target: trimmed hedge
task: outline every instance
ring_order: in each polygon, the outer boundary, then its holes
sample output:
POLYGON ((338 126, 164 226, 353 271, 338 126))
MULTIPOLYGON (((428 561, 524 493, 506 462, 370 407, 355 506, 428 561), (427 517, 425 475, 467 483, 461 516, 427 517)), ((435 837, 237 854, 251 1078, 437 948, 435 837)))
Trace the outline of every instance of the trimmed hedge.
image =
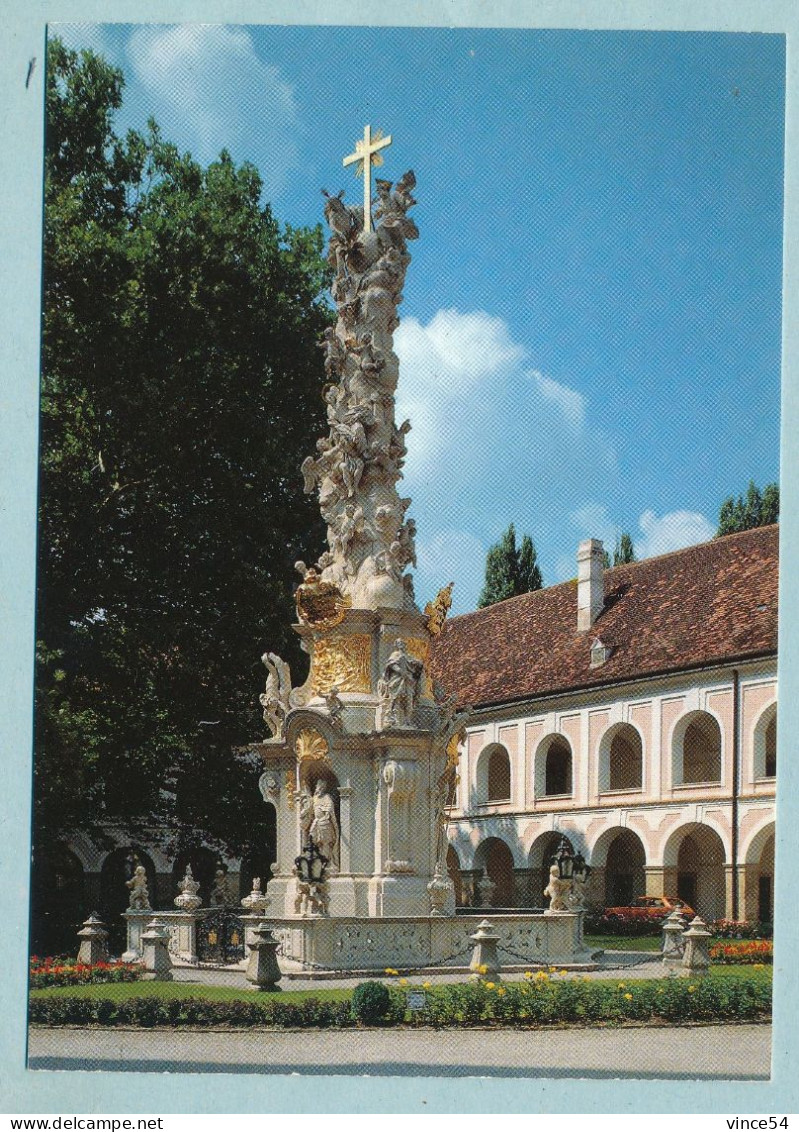
MULTIPOLYGON (((694 981, 677 977, 616 983, 579 977, 554 981, 542 973, 517 984, 484 982, 442 985, 425 990, 425 1007, 408 1012, 405 990, 395 987, 386 988, 390 1001, 380 1022, 384 1025, 412 1024, 439 1028, 487 1025, 530 1027, 562 1023, 617 1023, 625 1021, 666 1022, 749 1020, 767 1015, 771 1005, 771 987, 769 978, 732 974, 722 979, 707 978, 694 981)), ((275 998, 220 1002, 194 997, 163 999, 147 995, 119 1001, 65 995, 31 998, 30 1022, 48 1025, 212 1026, 294 1028, 343 1028, 359 1024, 351 1001, 325 1002, 313 998, 292 1002, 275 998)))

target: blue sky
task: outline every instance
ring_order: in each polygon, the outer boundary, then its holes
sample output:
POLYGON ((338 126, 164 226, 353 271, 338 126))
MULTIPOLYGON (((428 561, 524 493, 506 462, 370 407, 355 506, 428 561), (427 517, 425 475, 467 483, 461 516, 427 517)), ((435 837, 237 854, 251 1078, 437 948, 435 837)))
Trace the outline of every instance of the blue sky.
POLYGON ((454 578, 456 613, 475 607, 487 548, 510 522, 533 536, 547 585, 575 576, 577 541, 629 531, 642 558, 712 537, 723 497, 778 478, 784 86, 784 38, 757 34, 207 26, 52 26, 70 46, 92 46, 124 70, 127 84, 119 128, 157 118, 164 136, 206 163, 223 148, 259 166, 276 217, 293 225, 316 224, 322 217, 321 187, 361 200, 361 184, 341 163, 367 122, 394 137, 381 174, 394 179, 411 166, 417 173, 419 239, 413 246, 396 344, 401 361, 398 416, 413 419, 403 493, 413 496, 418 532, 417 596, 423 601, 454 578))

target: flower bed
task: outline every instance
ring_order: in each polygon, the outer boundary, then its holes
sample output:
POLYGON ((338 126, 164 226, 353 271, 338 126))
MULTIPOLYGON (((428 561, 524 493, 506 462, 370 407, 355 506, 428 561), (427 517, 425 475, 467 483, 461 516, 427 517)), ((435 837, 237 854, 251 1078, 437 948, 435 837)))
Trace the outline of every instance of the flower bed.
MULTIPOLYGON (((421 1025, 439 1028, 489 1025, 524 1028, 566 1023, 615 1024, 627 1021, 658 1023, 746 1020, 767 1016, 771 1003, 770 979, 757 975, 733 974, 720 978, 690 979, 675 977, 661 979, 620 981, 588 979, 582 976, 553 979, 543 971, 520 982, 490 982, 413 986, 415 993, 412 1011, 405 986, 391 986, 382 1017, 373 1019, 377 1025, 421 1025)), ((124 1000, 66 994, 31 996, 30 1022, 48 1025, 103 1025, 224 1027, 327 1028, 351 1027, 359 1024, 350 999, 330 1002, 312 998, 294 1001, 273 995, 266 997, 253 995, 232 1001, 213 1001, 189 994, 184 997, 135 996, 124 1000)))
POLYGON ((769 940, 750 939, 737 942, 715 942, 710 945, 709 954, 712 962, 723 964, 747 964, 758 965, 771 964, 773 960, 773 943, 769 940))
POLYGON ((116 961, 87 965, 67 957, 53 957, 41 958, 33 955, 30 960, 30 989, 37 989, 56 986, 74 986, 79 985, 133 982, 141 978, 145 968, 141 964, 116 961))

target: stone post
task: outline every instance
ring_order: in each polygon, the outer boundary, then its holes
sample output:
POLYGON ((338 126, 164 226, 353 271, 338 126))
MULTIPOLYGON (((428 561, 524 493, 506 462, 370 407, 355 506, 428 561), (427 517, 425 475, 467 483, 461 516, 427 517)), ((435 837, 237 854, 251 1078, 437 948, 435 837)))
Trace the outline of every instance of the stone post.
POLYGON ((679 911, 675 909, 667 918, 662 925, 662 939, 661 948, 662 960, 665 967, 672 968, 681 966, 685 947, 683 936, 686 925, 685 919, 679 911))
POLYGON ((494 926, 485 918, 478 926, 477 930, 470 938, 475 944, 470 966, 472 973, 469 977, 471 981, 478 981, 484 979, 497 981, 500 977, 500 965, 497 952, 497 942, 500 937, 495 933, 494 926))
POLYGON ((102 962, 107 962, 109 958, 107 944, 108 932, 104 929, 104 925, 94 911, 84 923, 82 928, 77 934, 81 942, 77 958, 78 963, 92 965, 102 962))
POLYGON ((711 933, 702 919, 696 915, 683 936, 685 947, 679 974, 685 977, 699 977, 707 974, 710 967, 709 947, 711 938, 711 933))
POLYGON ((276 952, 279 942, 273 936, 266 922, 261 921, 259 925, 252 930, 252 940, 249 945, 249 960, 246 972, 246 980, 261 990, 276 990, 282 976, 276 957, 276 952))
POLYGON ((141 937, 141 942, 143 946, 143 959, 145 967, 144 980, 169 981, 173 980, 172 965, 168 947, 170 936, 170 930, 158 917, 154 917, 141 937))

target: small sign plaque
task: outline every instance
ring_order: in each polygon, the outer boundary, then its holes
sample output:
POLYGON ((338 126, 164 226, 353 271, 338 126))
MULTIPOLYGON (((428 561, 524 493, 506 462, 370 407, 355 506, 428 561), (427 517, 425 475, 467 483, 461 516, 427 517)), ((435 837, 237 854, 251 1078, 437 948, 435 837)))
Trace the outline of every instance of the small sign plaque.
POLYGON ((418 990, 413 990, 408 992, 407 1000, 408 1004, 408 1008, 412 1011, 418 1011, 426 1009, 426 992, 418 990))

